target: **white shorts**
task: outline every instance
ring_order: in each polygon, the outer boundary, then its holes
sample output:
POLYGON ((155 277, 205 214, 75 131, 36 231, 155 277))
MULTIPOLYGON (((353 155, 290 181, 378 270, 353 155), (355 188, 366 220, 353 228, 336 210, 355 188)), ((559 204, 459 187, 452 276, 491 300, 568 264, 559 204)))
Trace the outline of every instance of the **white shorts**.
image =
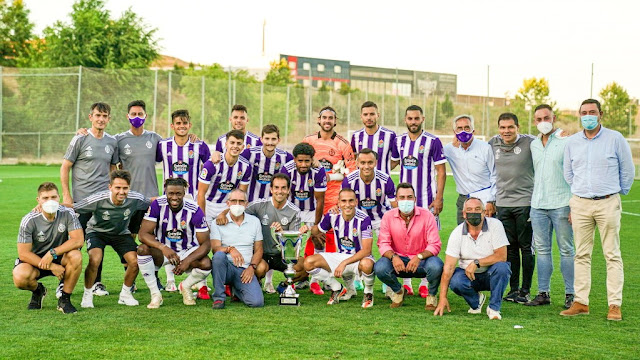
MULTIPOLYGON (((196 246, 176 252, 179 257, 181 261, 194 252, 200 246, 196 246)), ((162 265, 163 266, 168 265, 170 264, 168 259, 165 257, 164 256, 164 261, 162 265)))
POLYGON ((313 211, 307 210, 303 210, 300 212, 301 224, 306 224, 309 226, 313 226, 315 223, 315 219, 316 213, 314 209, 313 211))
MULTIPOLYGON (((334 253, 320 252, 319 255, 323 257, 331 269, 330 273, 333 275, 335 269, 339 266, 341 262, 347 259, 353 255, 338 253, 334 253)), ((359 273, 358 269, 359 261, 346 265, 343 275, 350 275, 348 274, 358 275, 359 273)), ((373 261, 373 257, 366 257, 372 259, 373 261)))
POLYGON ((206 206, 205 217, 208 224, 211 229, 214 224, 215 224, 215 220, 217 216, 225 210, 227 209, 227 207, 226 203, 216 203, 208 201, 207 201, 205 205, 206 206))

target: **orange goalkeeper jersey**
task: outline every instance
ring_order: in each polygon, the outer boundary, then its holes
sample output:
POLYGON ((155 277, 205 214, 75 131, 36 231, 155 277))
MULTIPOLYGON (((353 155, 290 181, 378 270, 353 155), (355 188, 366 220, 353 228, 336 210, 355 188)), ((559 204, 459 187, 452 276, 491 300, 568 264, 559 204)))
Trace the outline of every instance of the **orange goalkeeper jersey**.
MULTIPOLYGON (((338 161, 343 160, 346 167, 350 173, 356 169, 356 163, 352 148, 346 139, 334 131, 330 139, 326 140, 322 139, 319 132, 306 136, 302 141, 309 144, 315 149, 315 158, 325 169, 327 175, 333 173, 333 167, 338 161)), ((325 194, 324 213, 327 213, 328 209, 337 204, 342 181, 328 181, 327 188, 325 194)))

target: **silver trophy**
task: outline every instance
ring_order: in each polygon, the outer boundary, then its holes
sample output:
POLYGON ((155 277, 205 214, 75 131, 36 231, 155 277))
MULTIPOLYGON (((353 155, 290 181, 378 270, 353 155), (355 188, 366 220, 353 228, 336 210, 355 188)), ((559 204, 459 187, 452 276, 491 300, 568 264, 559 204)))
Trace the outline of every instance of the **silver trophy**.
POLYGON ((283 272, 286 278, 287 286, 285 290, 281 294, 279 304, 282 305, 288 305, 299 306, 299 296, 296 292, 293 285, 293 279, 295 275, 295 271, 292 266, 297 262, 300 255, 301 244, 306 234, 301 234, 297 231, 286 231, 276 232, 272 229, 272 237, 276 240, 276 244, 280 249, 282 257, 282 261, 287 265, 287 269, 283 272))

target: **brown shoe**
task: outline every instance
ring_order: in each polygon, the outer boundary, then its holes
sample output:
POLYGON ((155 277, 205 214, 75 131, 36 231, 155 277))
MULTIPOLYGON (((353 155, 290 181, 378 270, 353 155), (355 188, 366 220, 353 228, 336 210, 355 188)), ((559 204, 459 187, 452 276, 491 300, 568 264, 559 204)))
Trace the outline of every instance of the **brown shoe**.
POLYGON ((589 313, 589 309, 588 305, 585 305, 574 301, 570 308, 561 312, 560 313, 561 316, 570 316, 583 315, 581 314, 588 315, 589 313))
POLYGON ((400 293, 395 293, 395 292, 391 295, 391 299, 392 303, 390 305, 391 308, 396 308, 401 307, 404 301, 404 299, 407 295, 407 290, 403 287, 400 293))
POLYGON ((621 310, 620 306, 614 305, 610 305, 607 317, 607 320, 616 321, 621 321, 622 319, 621 310))

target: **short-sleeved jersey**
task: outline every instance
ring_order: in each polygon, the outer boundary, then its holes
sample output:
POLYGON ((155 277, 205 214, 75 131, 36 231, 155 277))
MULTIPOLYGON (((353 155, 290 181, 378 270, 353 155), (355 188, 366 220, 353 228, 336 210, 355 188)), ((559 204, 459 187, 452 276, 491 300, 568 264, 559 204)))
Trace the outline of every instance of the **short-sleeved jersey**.
MULTIPOLYGON (((245 142, 245 149, 250 149, 250 148, 262 145, 261 140, 259 136, 249 131, 247 131, 245 135, 244 144, 245 142)), ((222 153, 226 152, 226 142, 227 138, 225 133, 219 137, 216 143, 215 147, 215 151, 222 153)))
POLYGON ((377 161, 377 169, 387 174, 390 174, 390 159, 393 157, 397 158, 399 156, 396 146, 396 135, 393 131, 381 126, 379 126, 377 131, 372 135, 367 135, 365 128, 360 129, 353 134, 351 140, 351 146, 354 153, 355 154, 359 153, 363 148, 368 148, 374 151, 378 154, 377 161))
POLYGON ((372 221, 381 220, 384 213, 391 209, 387 201, 395 201, 395 186, 390 176, 378 170, 375 170, 374 178, 368 185, 363 181, 360 175, 360 170, 356 170, 348 175, 342 182, 342 188, 351 188, 356 192, 356 196, 358 200, 358 206, 361 210, 365 211, 372 221))
POLYGON ((371 220, 367 214, 360 209, 356 209, 354 217, 349 221, 345 220, 341 213, 337 214, 328 213, 324 215, 322 221, 318 224, 318 228, 321 232, 325 233, 332 229, 334 230, 334 237, 336 252, 346 254, 352 255, 359 251, 362 247, 362 240, 372 238, 372 231, 371 220))
POLYGON ((435 169, 435 165, 446 163, 446 159, 443 153, 443 147, 439 138, 425 131, 424 130, 415 141, 411 140, 407 132, 396 138, 396 144, 399 155, 397 158, 392 157, 392 160, 400 160, 400 182, 407 182, 413 185, 416 195, 418 206, 427 208, 431 203, 435 197, 437 188, 437 182, 435 169))
POLYGON ((122 235, 131 234, 128 228, 132 215, 138 210, 146 210, 150 204, 150 200, 141 194, 134 191, 130 191, 127 197, 121 205, 114 205, 111 199, 111 191, 108 190, 100 192, 88 197, 81 201, 74 204, 74 208, 77 213, 92 213, 92 216, 87 225, 86 233, 102 233, 112 235, 122 235))
POLYGON ((266 255, 276 255, 280 253, 276 245, 276 241, 271 234, 271 224, 275 222, 280 223, 284 231, 294 231, 300 229, 301 220, 299 215, 300 209, 291 202, 287 201, 282 209, 276 209, 274 205, 271 197, 264 199, 260 199, 249 204, 245 212, 256 217, 260 220, 262 226, 263 242, 263 250, 266 255))
POLYGON ((43 213, 33 211, 23 217, 21 222, 17 240, 18 243, 31 243, 32 247, 31 251, 36 255, 41 257, 45 255, 49 250, 59 246, 68 240, 70 231, 76 230, 82 228, 73 210, 60 205, 52 222, 48 220, 43 213))
POLYGON ((194 201, 188 199, 184 199, 182 208, 175 212, 171 210, 166 196, 161 196, 152 202, 143 219, 156 223, 155 230, 156 239, 161 243, 166 245, 176 252, 189 249, 200 245, 195 234, 199 232, 208 232, 209 229, 203 212, 194 201))
POLYGON ((311 168, 306 174, 302 174, 296 169, 295 161, 291 161, 286 164, 281 171, 289 176, 291 180, 291 192, 290 201, 302 211, 315 211, 316 207, 315 192, 325 192, 327 187, 327 177, 324 168, 311 168))
POLYGON ((104 133, 102 138, 96 138, 90 130, 88 135, 76 135, 71 141, 64 156, 65 159, 73 163, 72 170, 72 194, 74 201, 79 201, 95 193, 108 189, 110 169, 110 165, 116 165, 119 159, 117 141, 115 137, 108 134, 104 133))
POLYGON ((207 201, 215 203, 225 203, 230 192, 240 185, 246 185, 251 181, 252 169, 249 163, 244 157, 240 156, 234 165, 230 166, 223 155, 222 160, 215 165, 209 160, 205 162, 202 169, 198 180, 202 183, 210 185, 204 197, 207 201))
POLYGON ((250 202, 260 199, 264 199, 270 196, 270 182, 274 174, 278 173, 285 164, 293 160, 293 155, 282 149, 276 148, 274 153, 271 157, 267 157, 263 151, 262 145, 245 149, 241 155, 247 159, 252 168, 252 180, 249 185, 248 192, 248 197, 250 202))
POLYGON ((185 145, 179 146, 175 141, 173 137, 159 141, 157 148, 156 161, 162 162, 163 172, 163 180, 170 178, 182 178, 186 180, 188 184, 187 192, 195 199, 197 198, 197 192, 198 176, 202 166, 211 156, 209 148, 204 141, 198 141, 194 143, 189 140, 185 145))
POLYGON ((155 168, 157 149, 161 136, 154 132, 145 130, 140 136, 136 136, 130 130, 116 135, 119 152, 119 159, 123 169, 131 172, 131 190, 138 192, 149 198, 158 196, 158 185, 155 168))

